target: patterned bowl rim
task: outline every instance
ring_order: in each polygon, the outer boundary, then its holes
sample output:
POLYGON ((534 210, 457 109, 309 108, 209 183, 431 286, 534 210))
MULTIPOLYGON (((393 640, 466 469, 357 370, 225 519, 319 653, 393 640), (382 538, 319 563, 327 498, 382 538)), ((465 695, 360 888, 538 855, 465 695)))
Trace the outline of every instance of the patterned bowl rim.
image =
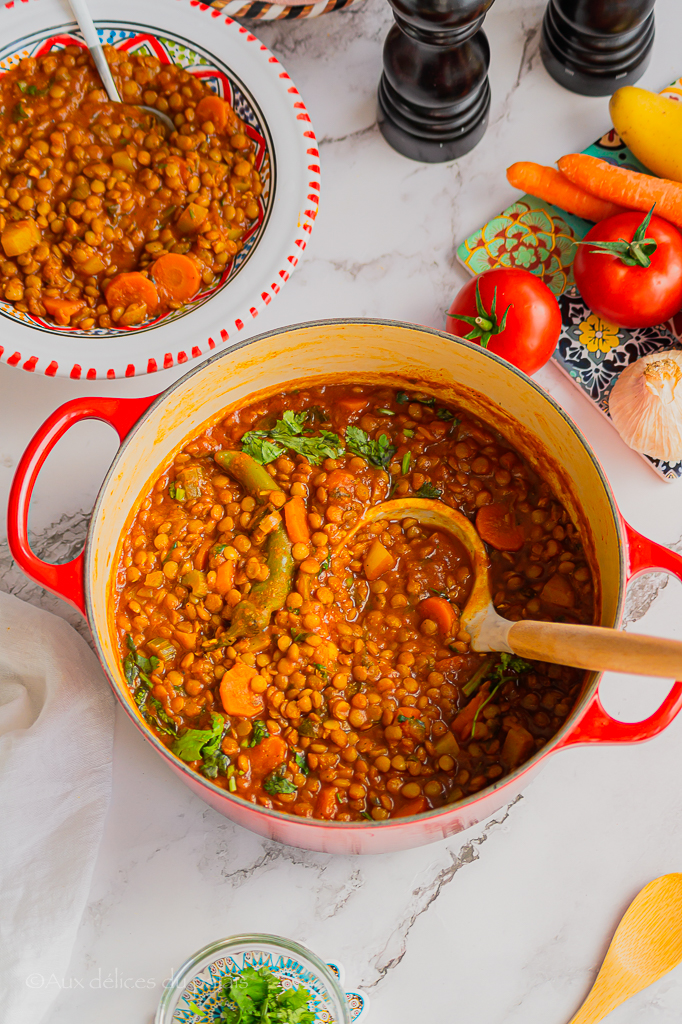
POLYGON ((350 1024, 350 1016, 345 995, 338 979, 329 966, 307 947, 286 937, 265 933, 246 933, 232 936, 212 942, 195 952, 175 971, 164 989, 156 1013, 155 1024, 172 1024, 178 1001, 187 986, 206 969, 209 964, 226 955, 238 955, 265 946, 274 947, 283 954, 294 958, 318 976, 335 998, 342 1015, 336 1024, 350 1024))
MULTIPOLYGON (((277 165, 277 197, 272 196, 264 227, 241 269, 222 290, 184 316, 125 335, 58 334, 3 316, 0 361, 33 372, 87 380, 123 378, 146 374, 206 358, 214 349, 231 343, 279 293, 297 265, 307 245, 317 214, 320 189, 319 149, 311 120, 301 96, 281 63, 253 33, 219 11, 195 0, 176 0, 171 9, 167 0, 145 0, 144 19, 135 0, 90 0, 95 23, 185 42, 201 55, 209 56, 252 101, 269 141, 270 160, 277 165), (172 24, 164 28, 163 13, 173 10, 172 24)), ((17 51, 23 38, 77 28, 59 0, 40 0, 40 19, 36 19, 34 0, 10 1, 3 6, 10 24, 3 34, 3 52, 9 53, 15 39, 17 51)))
POLYGON ((291 3, 271 3, 264 0, 212 0, 211 6, 220 10, 225 14, 240 20, 253 20, 265 22, 278 21, 282 20, 289 21, 307 19, 344 10, 359 4, 363 0, 319 0, 319 2, 309 4, 291 3))

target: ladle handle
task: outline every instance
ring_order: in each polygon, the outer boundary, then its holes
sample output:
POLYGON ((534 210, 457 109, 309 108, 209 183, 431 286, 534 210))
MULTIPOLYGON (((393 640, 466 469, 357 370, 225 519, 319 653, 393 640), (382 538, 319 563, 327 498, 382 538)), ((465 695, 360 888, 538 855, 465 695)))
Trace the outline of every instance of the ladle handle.
POLYGON ((507 643, 514 653, 524 658, 568 665, 589 670, 618 672, 682 680, 682 642, 641 635, 603 627, 526 620, 514 623, 507 635, 507 643))
POLYGON ((109 99, 114 102, 120 103, 121 99, 113 78, 88 6, 86 0, 69 0, 69 4, 78 24, 86 44, 91 54, 109 99))

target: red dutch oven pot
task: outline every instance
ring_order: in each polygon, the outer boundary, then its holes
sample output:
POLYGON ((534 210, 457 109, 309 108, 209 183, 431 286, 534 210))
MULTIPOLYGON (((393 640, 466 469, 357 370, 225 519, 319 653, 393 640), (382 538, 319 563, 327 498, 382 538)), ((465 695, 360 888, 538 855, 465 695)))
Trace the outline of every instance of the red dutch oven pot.
POLYGON ((485 818, 516 797, 550 755, 577 744, 640 742, 658 735, 682 708, 682 683, 677 682, 653 716, 637 723, 621 723, 608 716, 599 699, 597 673, 587 674, 580 698, 561 730, 522 767, 474 796, 419 816, 376 823, 319 821, 268 810, 227 793, 177 760, 147 728, 125 682, 116 645, 112 599, 122 536, 161 471, 187 442, 251 396, 286 392, 290 381, 315 380, 393 384, 427 392, 470 409, 495 426, 551 484, 580 529, 596 581, 597 623, 614 628, 621 624, 626 583, 640 573, 662 569, 682 579, 682 556, 637 534, 621 517, 603 472, 584 438, 555 402, 530 379, 503 360, 470 343, 426 328, 388 321, 341 320, 304 324, 256 337, 201 364, 159 396, 145 399, 83 398, 66 403, 47 419, 30 443, 18 467, 10 494, 8 534, 12 555, 30 578, 75 605, 88 619, 98 655, 119 702, 143 736, 183 781, 216 810, 262 836, 295 846, 328 853, 377 853, 414 847, 458 833, 485 818), (50 450, 74 423, 89 418, 101 419, 115 428, 122 442, 97 498, 84 551, 69 564, 46 564, 31 551, 28 540, 29 505, 36 478, 50 450))

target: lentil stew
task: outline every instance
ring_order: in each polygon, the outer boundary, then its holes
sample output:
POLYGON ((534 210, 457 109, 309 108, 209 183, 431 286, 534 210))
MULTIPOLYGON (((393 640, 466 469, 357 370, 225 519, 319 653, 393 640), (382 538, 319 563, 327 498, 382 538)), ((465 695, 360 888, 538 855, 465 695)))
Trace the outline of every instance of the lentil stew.
POLYGON ((472 584, 469 557, 454 538, 409 519, 369 524, 344 545, 344 536, 369 507, 393 497, 418 496, 443 501, 474 520, 491 556, 494 605, 506 617, 593 623, 593 583, 578 529, 550 488, 497 431, 475 416, 426 395, 388 387, 302 384, 300 388, 238 408, 178 453, 143 501, 122 542, 114 612, 125 676, 148 727, 193 770, 248 802, 297 815, 335 821, 380 820, 422 813, 480 791, 531 758, 561 727, 577 698, 585 674, 572 668, 472 652, 458 620, 472 584))
POLYGON ((263 218, 262 140, 209 85, 180 66, 110 46, 103 47, 124 104, 110 103, 87 50, 75 44, 25 58, 0 79, 0 297, 25 316, 61 330, 128 330, 155 322, 222 285, 228 279, 233 260, 263 218), (176 128, 171 134, 156 118, 133 104, 145 104, 169 115, 176 128))

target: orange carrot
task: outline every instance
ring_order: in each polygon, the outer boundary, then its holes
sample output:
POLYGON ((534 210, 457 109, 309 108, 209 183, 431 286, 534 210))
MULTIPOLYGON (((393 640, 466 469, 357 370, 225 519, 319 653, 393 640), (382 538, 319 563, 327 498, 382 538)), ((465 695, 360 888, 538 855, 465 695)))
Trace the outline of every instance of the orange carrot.
POLYGON ((440 597, 434 596, 420 601, 417 607, 417 610, 422 619, 430 619, 436 622, 441 634, 448 635, 451 631, 457 617, 454 609, 450 602, 440 597))
POLYGON ((224 710, 228 715, 248 717, 253 717, 263 710, 263 698, 250 688, 250 682, 257 673, 256 669, 240 661, 236 661, 234 665, 223 675, 220 685, 220 695, 224 710))
POLYGON ((428 809, 428 804, 426 798, 422 796, 406 801, 398 810, 394 811, 393 816, 397 818, 406 817, 416 815, 421 813, 428 809))
POLYGON ((206 122, 212 122, 217 132, 222 133, 228 132, 234 135, 239 130, 239 122, 237 116, 228 103, 217 95, 203 97, 195 109, 195 121, 200 126, 206 122))
POLYGON ((422 713, 424 713, 417 708, 412 706, 400 706, 398 709, 397 714, 406 718, 414 718, 419 719, 422 713))
POLYGON ((362 396, 360 395, 355 397, 349 396, 340 399, 335 403, 337 407, 339 407, 348 412, 357 412, 369 403, 369 398, 366 396, 362 396))
POLYGON ((84 300, 70 300, 53 297, 45 296, 41 299, 47 312, 53 316, 57 324, 64 326, 68 324, 71 318, 75 313, 84 308, 85 304, 84 300))
POLYGON ((569 180, 604 200, 618 203, 625 207, 646 213, 656 204, 655 214, 682 228, 682 184, 627 169, 585 154, 569 154, 558 161, 559 168, 569 180))
POLYGON ((623 208, 598 198, 574 184, 557 169, 531 162, 516 162, 507 169, 507 179, 512 186, 540 199, 553 204, 570 213, 588 220, 597 222, 623 212, 623 208))
POLYGON ((489 504, 481 507, 477 514, 475 523, 476 529, 482 540, 498 550, 507 551, 519 551, 525 540, 523 528, 517 525, 512 511, 501 505, 489 504))
POLYGON ((480 688, 478 692, 464 707, 456 716, 452 722, 450 727, 452 731, 459 740, 463 741, 470 738, 472 726, 477 713, 488 697, 488 693, 490 684, 487 682, 480 688))
POLYGON ((192 258, 178 253, 166 253, 154 262, 152 272, 153 278, 158 290, 167 301, 184 302, 194 297, 199 290, 201 283, 201 277, 198 267, 192 258))
POLYGON ((250 749, 249 754, 250 765, 253 773, 260 776, 264 776, 270 773, 287 760, 288 746, 285 740, 280 736, 272 736, 262 740, 254 747, 250 749))
POLYGON ((439 660, 435 664, 435 670, 443 674, 449 671, 455 671, 462 667, 464 661, 464 657, 460 655, 456 655, 451 657, 439 660))
POLYGON ((153 312, 158 304, 158 294, 154 283, 148 278, 138 272, 124 272, 113 277, 106 288, 105 298, 110 309, 119 306, 126 307, 131 304, 145 303, 149 312, 153 312))
POLYGON ((323 786, 318 795, 316 803, 316 815, 321 818, 326 819, 330 819, 334 817, 338 804, 336 798, 337 789, 333 786, 323 786))
POLYGON ((354 495, 356 480, 350 473, 340 469, 336 469, 329 474, 325 483, 325 487, 330 497, 334 500, 339 498, 350 497, 354 495))
POLYGON ((223 596, 232 588, 235 572, 235 563, 227 559, 219 565, 216 571, 216 590, 223 596))
POLYGON ((301 496, 295 496, 288 501, 283 507, 286 530, 289 538, 292 544, 300 543, 307 544, 310 540, 310 533, 305 504, 301 496))

